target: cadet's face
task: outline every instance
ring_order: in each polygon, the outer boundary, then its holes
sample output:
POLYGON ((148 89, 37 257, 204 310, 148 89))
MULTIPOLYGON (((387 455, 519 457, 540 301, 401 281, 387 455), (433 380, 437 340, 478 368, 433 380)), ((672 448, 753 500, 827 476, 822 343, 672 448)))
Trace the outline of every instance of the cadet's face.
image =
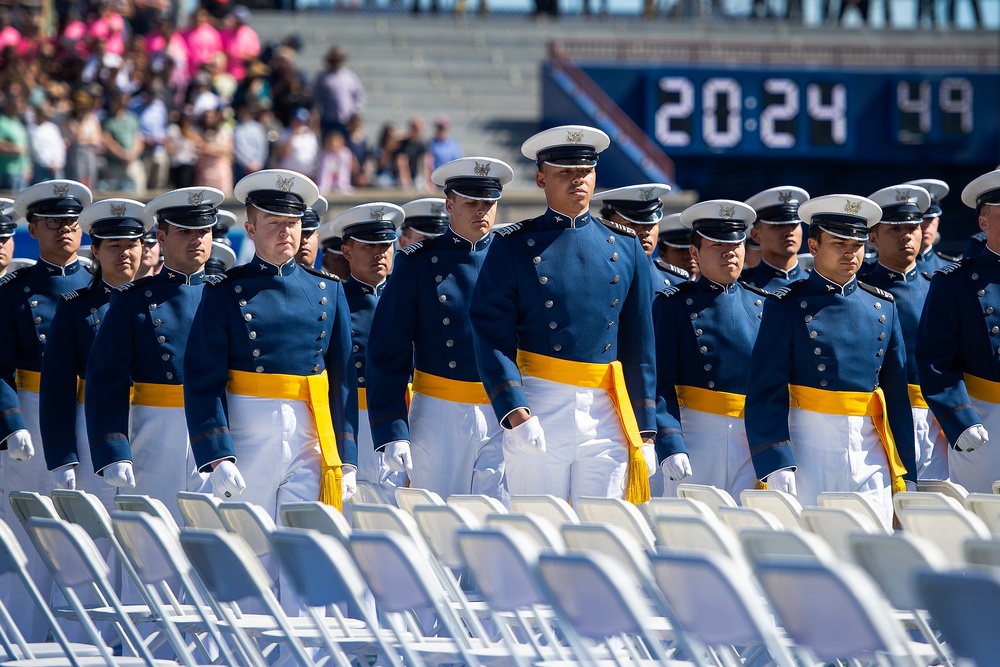
POLYGON ((14 241, 13 237, 7 237, 3 238, 0 238, 0 274, 2 274, 11 261, 14 247, 14 241))
POLYGON ((406 227, 402 232, 397 241, 397 246, 401 249, 429 238, 428 236, 421 233, 410 227, 406 227))
POLYGON ((331 252, 324 252, 322 263, 323 269, 332 274, 337 276, 343 280, 345 280, 351 275, 350 266, 342 254, 331 252))
POLYGON ((702 239, 700 248, 691 245, 691 250, 696 259, 702 275, 716 283, 728 285, 736 280, 742 270, 745 251, 744 245, 740 243, 723 243, 702 239))
POLYGON ((54 264, 61 265, 73 260, 80 246, 82 236, 82 232, 76 217, 46 218, 36 216, 28 227, 30 236, 38 241, 41 258, 54 264))
POLYGON ((940 221, 940 217, 923 218, 921 225, 922 234, 919 253, 921 253, 933 246, 936 239, 940 221))
POLYGON ((921 234, 919 225, 890 224, 880 223, 874 227, 870 235, 870 239, 878 251, 879 262, 891 269, 901 272, 907 271, 914 265, 918 253, 921 247, 921 234))
POLYGON ((556 211, 567 214, 578 215, 587 209, 594 191, 596 182, 596 172, 594 168, 578 168, 562 167, 543 163, 540 171, 536 172, 536 185, 545 191, 545 195, 548 206, 556 211))
POLYGON ((989 248, 995 252, 1000 252, 1000 205, 983 205, 980 209, 979 223, 980 229, 986 232, 987 236, 987 244, 989 248))
POLYGON ((615 213, 611 216, 611 220, 631 229, 635 232, 639 240, 646 255, 651 256, 655 247, 658 235, 658 227, 654 224, 641 224, 630 221, 617 213, 615 213))
POLYGON ((821 243, 811 237, 808 241, 809 250, 814 257, 815 269, 824 277, 841 285, 846 284, 857 272, 863 260, 865 243, 859 240, 846 240, 822 232, 821 243))
POLYGON ((392 243, 372 244, 362 242, 355 239, 347 239, 342 246, 343 257, 348 261, 351 275, 359 280, 373 286, 382 282, 391 273, 394 248, 392 243))
POLYGON ((301 219, 288 216, 279 216, 256 210, 254 221, 245 222, 245 227, 250 238, 254 241, 257 254, 267 261, 280 266, 294 257, 299 250, 301 237, 301 219))
POLYGON ((153 242, 143 241, 142 246, 142 253, 140 262, 140 266, 145 269, 151 269, 156 267, 160 261, 161 250, 159 240, 153 242))
POLYGON ((315 266, 316 257, 318 252, 319 238, 316 230, 302 231, 299 248, 296 254, 296 262, 303 266, 311 267, 315 266))
POLYGON ((139 267, 142 250, 142 244, 141 239, 107 239, 94 246, 94 255, 101 267, 102 275, 105 282, 112 286, 120 285, 133 280, 139 267))
POLYGON ((761 246, 761 252, 765 255, 774 255, 787 259, 796 254, 801 245, 802 235, 801 225, 797 224, 780 225, 763 223, 757 223, 750 230, 751 237, 761 246))
POLYGON ((200 271, 211 256, 211 228, 193 229, 179 227, 162 222, 163 226, 158 229, 157 236, 163 251, 165 265, 189 275, 200 271))
POLYGON ((692 250, 693 246, 685 248, 678 248, 670 246, 666 246, 666 250, 661 246, 660 251, 660 255, 666 262, 687 270, 694 279, 699 273, 698 261, 692 250))
POLYGON ((497 202, 470 199, 457 194, 453 194, 446 199, 446 207, 451 217, 450 225, 454 231, 462 237, 473 241, 477 241, 488 234, 491 230, 494 224, 497 211, 497 202))

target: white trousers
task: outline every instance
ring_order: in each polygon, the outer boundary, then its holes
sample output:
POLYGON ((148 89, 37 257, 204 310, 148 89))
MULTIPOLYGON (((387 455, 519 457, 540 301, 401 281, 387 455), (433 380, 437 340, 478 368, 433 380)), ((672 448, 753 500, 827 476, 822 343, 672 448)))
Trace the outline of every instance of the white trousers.
POLYGON ((604 388, 588 388, 566 385, 524 375, 522 381, 532 415, 538 417, 545 434, 547 450, 540 454, 531 454, 512 448, 505 441, 503 449, 508 489, 511 495, 538 494, 551 494, 571 502, 580 497, 592 496, 622 498, 624 493, 629 453, 629 446, 618 416, 604 388))
POLYGON ((502 448, 502 430, 489 404, 470 404, 454 402, 414 393, 409 411, 412 469, 409 475, 412 487, 432 490, 445 499, 452 494, 483 494, 507 502, 504 484, 504 456, 502 448))
POLYGON ((927 408, 917 408, 912 409, 916 446, 916 456, 917 476, 918 480, 945 480, 949 478, 949 445, 947 439, 932 412, 927 408))
POLYGON ((123 493, 143 494, 161 500, 171 512, 177 522, 183 526, 184 522, 177 505, 176 494, 181 491, 203 492, 206 488, 208 475, 198 473, 190 445, 184 409, 134 405, 131 410, 130 445, 136 485, 135 489, 122 489, 123 493))
POLYGON ((739 502, 741 490, 754 488, 757 480, 750 456, 745 426, 743 419, 694 410, 681 406, 680 414, 684 440, 692 467, 692 476, 680 481, 663 480, 664 495, 669 497, 676 496, 677 486, 682 483, 710 485, 725 490, 739 502))
POLYGON ((882 511, 887 520, 891 521, 893 516, 890 469, 887 455, 876 430, 872 418, 826 414, 792 407, 789 412, 789 428, 797 464, 796 481, 798 499, 803 506, 816 505, 819 492, 858 492, 871 498, 882 511))
POLYGON ((359 418, 357 436, 358 460, 358 469, 357 478, 380 486, 391 502, 395 505, 395 488, 407 486, 407 473, 394 472, 384 463, 382 452, 375 452, 367 410, 359 408, 359 418))
POLYGON ((963 452, 953 449, 948 452, 948 461, 951 480, 965 487, 969 492, 992 493, 992 483, 1000 478, 1000 404, 990 403, 970 397, 972 405, 990 436, 990 440, 973 452, 963 452))

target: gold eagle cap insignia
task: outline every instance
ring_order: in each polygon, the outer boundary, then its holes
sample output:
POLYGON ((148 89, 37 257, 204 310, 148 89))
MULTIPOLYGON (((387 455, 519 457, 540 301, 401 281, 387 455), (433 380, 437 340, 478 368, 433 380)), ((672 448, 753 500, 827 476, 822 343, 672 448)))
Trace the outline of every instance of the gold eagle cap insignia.
POLYGON ((294 177, 290 176, 286 178, 278 176, 276 184, 277 189, 283 192, 291 192, 294 185, 294 177))
POLYGON ((489 175, 492 165, 489 163, 482 163, 475 162, 474 170, 476 175, 481 177, 485 177, 489 175))
POLYGON ((728 220, 732 219, 735 215, 735 206, 722 206, 719 210, 719 217, 723 219, 728 220))
POLYGON ((792 191, 779 191, 778 197, 780 202, 784 204, 790 203, 793 199, 793 195, 792 191))
POLYGON ((438 216, 443 215, 445 209, 444 205, 440 204, 431 204, 430 209, 431 215, 438 216))
POLYGON ((568 143, 577 144, 581 143, 583 139, 583 129, 578 131, 567 131, 566 136, 566 140, 568 143))
POLYGON ((860 212, 863 202, 859 200, 860 201, 854 201, 847 199, 844 206, 844 211, 852 215, 856 215, 860 212))
POLYGON ((189 194, 187 200, 189 205, 197 206, 201 204, 205 199, 205 195, 204 191, 198 191, 189 194))
POLYGON ((895 190, 895 198, 897 202, 904 203, 909 202, 911 198, 911 190, 908 189, 904 190, 895 190))
POLYGON ((372 221, 380 221, 384 219, 385 213, 385 207, 380 207, 378 208, 374 208, 370 210, 369 214, 372 221))
POLYGON ((69 184, 54 184, 53 189, 54 195, 58 197, 67 197, 69 190, 69 184))
POLYGON ((653 199, 653 188, 642 188, 639 193, 641 201, 649 201, 653 199))
POLYGON ((112 216, 119 217, 125 217, 127 207, 125 203, 121 203, 119 204, 111 204, 110 209, 112 216))

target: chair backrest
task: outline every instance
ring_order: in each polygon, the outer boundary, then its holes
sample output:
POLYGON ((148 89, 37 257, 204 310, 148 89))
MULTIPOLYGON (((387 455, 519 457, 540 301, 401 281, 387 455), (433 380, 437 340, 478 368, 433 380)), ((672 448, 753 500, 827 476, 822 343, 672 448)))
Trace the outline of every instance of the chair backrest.
POLYGON ((970 565, 978 565, 994 567, 1000 567, 1000 541, 994 538, 988 539, 972 538, 965 541, 964 546, 964 561, 970 565))
POLYGON ((512 495, 510 499, 510 511, 532 515, 547 520, 554 528, 559 529, 566 523, 579 524, 580 519, 577 513, 564 499, 551 495, 512 495))
POLYGON ((540 549, 548 549, 561 550, 564 546, 561 535, 550 523, 532 515, 517 513, 508 513, 504 514, 495 514, 487 516, 486 525, 493 527, 504 527, 518 531, 530 539, 540 549))
POLYGON ((160 499, 138 494, 119 494, 114 497, 114 507, 116 511, 144 513, 159 518, 171 532, 178 535, 180 529, 166 505, 160 499))
POLYGON ((870 533, 875 533, 876 529, 872 527, 870 521, 853 511, 847 509, 827 507, 808 507, 803 509, 801 516, 803 527, 811 533, 820 537, 828 543, 838 557, 847 560, 853 560, 848 541, 848 537, 855 532, 870 533))
POLYGON ((641 511, 633 504, 619 498, 580 497, 575 502, 575 508, 582 521, 588 523, 605 523, 615 525, 630 533, 643 549, 651 549, 655 543, 655 536, 648 521, 641 511))
POLYGON ((388 531, 408 536, 419 544, 424 543, 419 529, 412 516, 404 511, 394 506, 376 504, 360 503, 352 506, 351 515, 353 530, 352 534, 360 530, 367 531, 388 531))
POLYGON ((775 530, 781 530, 786 528, 772 513, 749 507, 720 507, 715 511, 718 517, 736 536, 743 528, 765 528, 775 530))
POLYGON ((314 607, 322 607, 349 602, 363 608, 362 598, 368 589, 350 554, 337 538, 306 530, 278 529, 272 535, 273 551, 296 592, 304 604, 314 607))
POLYGON ((461 507, 467 510, 471 513, 478 519, 480 523, 485 523, 487 516, 491 514, 500 514, 507 513, 507 509, 499 500, 485 495, 477 494, 454 494, 448 497, 447 502, 448 506, 461 507))
POLYGON ((8 495, 8 499, 15 516, 22 525, 26 526, 30 518, 57 519, 61 518, 55 508, 50 497, 35 492, 25 491, 10 491, 8 495))
POLYGON ((337 538, 346 545, 352 531, 350 524, 343 514, 334 508, 318 501, 301 501, 303 502, 285 503, 279 507, 279 516, 284 527, 314 530, 326 535, 337 538))
POLYGON ((592 551, 612 557, 620 566, 634 575, 638 581, 650 581, 651 573, 648 556, 631 534, 616 525, 588 523, 579 525, 564 524, 561 531, 567 549, 592 551))
POLYGON ((191 492, 178 492, 176 497, 179 511, 188 527, 209 530, 227 531, 226 527, 218 513, 218 505, 222 502, 213 496, 207 494, 191 492))
POLYGON ((671 550, 696 551, 707 551, 719 553, 737 562, 743 562, 742 549, 733 534, 716 516, 680 515, 662 515, 657 518, 654 527, 659 545, 671 550))
POLYGON ((942 572, 927 571, 916 574, 916 588, 923 602, 921 606, 929 610, 943 638, 957 656, 971 660, 977 665, 993 665, 1000 654, 1000 636, 996 631, 996 620, 1000 615, 1000 582, 995 571, 983 569, 942 572))
POLYGON ((655 523, 657 517, 663 515, 710 515, 714 513, 704 502, 684 497, 655 497, 640 506, 646 515, 651 525, 655 523))
MULTIPOLYGON (((899 517, 904 529, 914 534, 925 538, 934 543, 952 564, 958 566, 964 564, 964 556, 963 545, 966 540, 973 538, 989 539, 990 534, 984 523, 972 513, 960 507, 944 506, 911 506, 900 512, 899 517)), ((950 503, 956 502, 949 498, 950 503)))
POLYGON ((397 487, 395 490, 395 500, 399 508, 412 515, 415 507, 423 505, 444 505, 443 499, 436 493, 426 489, 407 487, 397 487))
POLYGON ((228 531, 240 536, 258 558, 268 555, 271 550, 270 535, 275 531, 275 524, 270 515, 260 506, 246 502, 235 501, 220 503, 217 509, 219 516, 228 531))
POLYGON ((548 599, 537 576, 537 563, 540 551, 537 545, 521 532, 504 527, 490 527, 475 529, 460 529, 457 535, 457 541, 477 585, 491 609, 497 612, 511 612, 536 605, 548 604, 548 599))
POLYGON ((360 503, 371 504, 379 504, 392 505, 393 503, 379 485, 365 480, 358 480, 357 485, 357 492, 351 499, 352 505, 360 503))
POLYGON ((823 492, 818 495, 818 505, 822 507, 837 507, 854 511, 859 515, 867 517, 873 525, 881 532, 888 534, 893 532, 891 522, 884 512, 880 510, 872 499, 859 493, 853 492, 823 492))
POLYGON ((479 523, 473 515, 462 508, 443 505, 421 505, 413 508, 413 518, 431 549, 440 562, 447 567, 456 570, 466 565, 464 557, 457 544, 456 536, 459 529, 479 527, 479 523))
POLYGON ((767 529, 744 529, 738 536, 747 560, 752 564, 767 558, 798 558, 828 562, 837 562, 837 556, 830 546, 822 539, 801 529, 776 531, 767 529))
POLYGON ((1000 536, 1000 496, 992 494, 974 493, 970 493, 965 500, 965 507, 981 519, 994 536, 1000 536))
POLYGON ((714 511, 719 507, 726 506, 733 507, 738 505, 727 491, 712 486, 686 483, 678 484, 677 491, 677 496, 701 501, 714 511))
POLYGON ((56 489, 51 494, 52 502, 58 514, 65 520, 82 527, 92 539, 107 539, 112 535, 112 530, 110 517, 106 509, 97 497, 80 490, 72 490, 56 489))
POLYGON ((1000 480, 997 480, 993 482, 992 487, 992 493, 1000 495, 1000 480))
POLYGON ((801 518, 802 506, 794 496, 777 490, 766 490, 748 489, 742 491, 740 495, 742 505, 771 513, 783 526, 790 528, 802 528, 801 518))
POLYGON ((964 502, 970 493, 963 485, 947 480, 921 480, 917 482, 917 492, 925 492, 940 493, 955 500, 964 506, 964 502))
POLYGON ((900 532, 892 535, 855 533, 847 537, 853 562, 865 570, 880 588, 893 607, 903 610, 914 610, 922 607, 913 583, 915 572, 926 569, 944 569, 947 565, 947 560, 937 547, 922 538, 900 532))
POLYGON ((939 492, 901 492, 893 495, 893 505, 897 516, 901 514, 911 507, 938 507, 942 506, 954 508, 964 508, 964 501, 960 502, 954 498, 945 495, 939 492))

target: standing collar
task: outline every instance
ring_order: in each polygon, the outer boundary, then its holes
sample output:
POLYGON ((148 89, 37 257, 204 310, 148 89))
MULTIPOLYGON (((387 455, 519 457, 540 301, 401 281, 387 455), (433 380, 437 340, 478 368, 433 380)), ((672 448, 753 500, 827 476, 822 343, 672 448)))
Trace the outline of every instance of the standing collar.
POLYGON ((918 272, 916 265, 909 270, 904 272, 902 272, 888 267, 880 262, 878 262, 876 268, 887 276, 887 278, 893 281, 909 282, 917 278, 918 272))
POLYGON ((36 266, 44 270, 48 276, 67 276, 76 274, 80 269, 82 265, 78 259, 63 266, 57 265, 47 261, 39 257, 36 266))
POLYGON ((265 260, 255 253, 253 257, 247 265, 251 272, 257 273, 263 275, 276 275, 281 277, 289 275, 295 271, 298 266, 295 261, 294 257, 281 265, 277 265, 265 260))
POLYGON ((814 269, 808 279, 816 286, 826 293, 835 293, 844 296, 852 294, 857 288, 857 277, 853 276, 846 284, 842 286, 833 281, 828 279, 820 274, 818 270, 814 269))
POLYGON ((575 217, 562 213, 556 211, 549 207, 542 217, 549 222, 556 226, 564 228, 572 228, 581 227, 587 224, 592 218, 588 210, 575 217))
POLYGON ((162 276, 165 281, 181 283, 188 285, 198 285, 204 283, 206 274, 203 268, 192 274, 188 275, 181 271, 173 269, 165 264, 162 268, 158 275, 162 276))
POLYGON ((364 294, 369 295, 381 296, 387 282, 385 279, 377 285, 373 286, 351 275, 347 280, 344 287, 352 288, 364 294))
POLYGON ((485 250, 489 245, 493 235, 489 233, 481 239, 474 242, 457 233, 450 225, 443 236, 443 242, 450 248, 468 246, 469 251, 485 250))
POLYGON ((707 278, 703 275, 698 278, 697 282, 702 289, 714 292, 724 292, 728 294, 734 293, 737 288, 737 281, 735 280, 731 283, 727 285, 720 284, 707 278))
POLYGON ((760 266, 774 275, 786 279, 790 279, 799 273, 799 264, 797 261, 790 269, 786 270, 776 267, 765 260, 761 258, 760 266))

